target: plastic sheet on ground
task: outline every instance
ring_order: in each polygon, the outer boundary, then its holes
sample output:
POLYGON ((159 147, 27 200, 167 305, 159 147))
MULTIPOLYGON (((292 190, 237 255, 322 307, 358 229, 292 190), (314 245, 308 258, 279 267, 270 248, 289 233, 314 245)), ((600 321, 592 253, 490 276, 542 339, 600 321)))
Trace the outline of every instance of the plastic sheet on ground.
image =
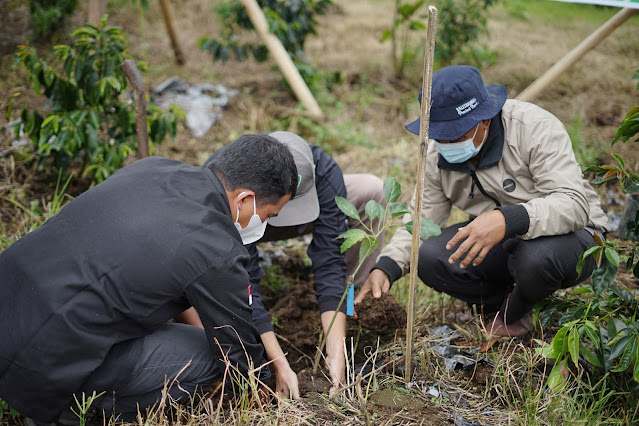
POLYGON ((494 367, 494 362, 485 356, 478 357, 480 347, 464 350, 462 350, 452 344, 454 340, 460 337, 459 333, 447 325, 442 325, 429 330, 429 334, 432 339, 433 351, 444 358, 444 363, 446 370, 451 371, 459 367, 466 369, 471 367, 480 362, 485 363, 494 367))
POLYGON ((179 77, 172 77, 161 84, 151 91, 151 102, 163 109, 167 108, 174 104, 179 106, 184 110, 186 117, 186 125, 193 137, 198 138, 204 136, 222 115, 222 109, 228 105, 229 99, 237 95, 238 91, 227 89, 224 85, 204 83, 191 85, 179 77))

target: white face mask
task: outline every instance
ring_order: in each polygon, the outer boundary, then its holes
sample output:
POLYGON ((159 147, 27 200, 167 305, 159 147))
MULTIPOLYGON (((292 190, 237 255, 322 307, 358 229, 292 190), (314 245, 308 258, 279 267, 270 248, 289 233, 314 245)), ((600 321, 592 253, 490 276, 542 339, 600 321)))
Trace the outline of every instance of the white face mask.
POLYGON ((485 129, 481 144, 476 148, 474 144, 474 138, 480 125, 478 124, 472 137, 463 141, 451 143, 441 143, 436 140, 436 145, 439 152, 448 163, 463 163, 478 154, 482 147, 487 136, 487 129, 485 129))
MULTIPOLYGON (((256 212, 256 202, 254 196, 254 213, 251 217, 247 225, 243 230, 239 222, 239 204, 238 204, 236 216, 237 218, 234 224, 240 235, 244 245, 250 244, 260 239, 264 234, 267 224, 268 219, 262 222, 260 216, 256 212)), ((240 196, 243 194, 242 192, 240 196)))

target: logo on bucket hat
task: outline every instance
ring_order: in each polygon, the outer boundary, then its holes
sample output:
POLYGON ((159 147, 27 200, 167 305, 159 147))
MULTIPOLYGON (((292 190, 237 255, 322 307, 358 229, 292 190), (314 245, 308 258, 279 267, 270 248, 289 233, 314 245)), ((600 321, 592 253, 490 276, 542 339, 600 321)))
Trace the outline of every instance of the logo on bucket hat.
POLYGON ((314 221, 319 215, 319 202, 315 182, 315 166, 310 145, 303 139, 299 136, 293 133, 285 131, 275 131, 267 134, 288 147, 294 159, 298 172, 298 184, 295 198, 286 203, 277 216, 269 219, 267 224, 278 227, 291 226, 309 223, 314 221))
MULTIPOLYGON (((433 74, 429 127, 429 138, 437 140, 451 141, 458 139, 481 121, 490 119, 499 113, 507 98, 507 92, 504 86, 496 85, 486 86, 478 69, 467 65, 444 67, 433 74)), ((419 135, 420 127, 420 118, 404 126, 409 132, 419 135)), ((418 98, 421 106, 422 89, 420 88, 418 98)))

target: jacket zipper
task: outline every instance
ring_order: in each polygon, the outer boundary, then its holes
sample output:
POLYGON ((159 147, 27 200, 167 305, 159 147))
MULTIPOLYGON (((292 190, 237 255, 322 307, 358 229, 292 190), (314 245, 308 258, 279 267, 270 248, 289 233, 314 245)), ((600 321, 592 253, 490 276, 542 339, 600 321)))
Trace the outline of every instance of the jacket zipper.
POLYGON ((472 178, 472 182, 471 189, 469 194, 469 198, 472 199, 474 198, 474 190, 475 184, 480 192, 485 196, 491 200, 499 207, 501 206, 500 202, 496 199, 488 194, 484 189, 481 184, 475 172, 475 168, 473 164, 468 161, 467 164, 470 169, 470 173, 472 178))

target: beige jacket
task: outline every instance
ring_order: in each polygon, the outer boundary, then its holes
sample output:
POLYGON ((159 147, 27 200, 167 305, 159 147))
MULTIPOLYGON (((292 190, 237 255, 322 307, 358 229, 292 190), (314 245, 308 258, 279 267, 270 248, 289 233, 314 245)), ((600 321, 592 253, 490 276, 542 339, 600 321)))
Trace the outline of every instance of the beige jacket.
MULTIPOLYGON (((543 236, 563 234, 582 229, 589 226, 604 232, 609 231, 607 219, 601 208, 599 197, 590 184, 584 178, 571 146, 571 141, 564 126, 555 116, 533 104, 514 100, 507 100, 501 111, 501 123, 503 127, 503 137, 493 135, 501 130, 497 123, 491 123, 488 139, 482 151, 482 157, 475 174, 486 194, 498 201, 502 207, 522 205, 527 212, 530 220, 527 232, 517 236, 523 239, 532 239, 543 236)), ((446 163, 438 154, 435 143, 431 140, 428 145, 423 192, 422 217, 431 219, 443 228, 454 204, 473 218, 496 208, 495 202, 481 193, 474 183, 467 165, 446 163)), ((392 258, 406 275, 409 268, 412 237, 403 226, 398 228, 390 242, 383 249, 378 259, 384 256, 392 258)), ((415 195, 408 207, 414 212, 415 195)), ((404 224, 412 219, 412 214, 404 216, 404 224)))

